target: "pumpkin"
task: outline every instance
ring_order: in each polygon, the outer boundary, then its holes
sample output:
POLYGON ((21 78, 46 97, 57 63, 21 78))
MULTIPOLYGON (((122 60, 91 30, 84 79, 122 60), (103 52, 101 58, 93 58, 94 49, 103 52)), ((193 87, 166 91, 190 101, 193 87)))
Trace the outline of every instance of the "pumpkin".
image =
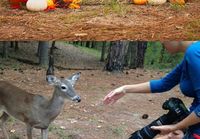
POLYGON ((48 6, 47 1, 48 0, 28 0, 26 4, 27 9, 31 11, 45 11, 43 10, 47 9, 48 6))
POLYGON ((159 5, 163 4, 167 2, 167 0, 148 0, 148 4, 153 5, 159 5))
POLYGON ((139 5, 143 5, 147 3, 147 0, 133 0, 133 3, 139 5))
POLYGON ((170 3, 175 4, 184 5, 186 1, 184 0, 169 0, 170 3))

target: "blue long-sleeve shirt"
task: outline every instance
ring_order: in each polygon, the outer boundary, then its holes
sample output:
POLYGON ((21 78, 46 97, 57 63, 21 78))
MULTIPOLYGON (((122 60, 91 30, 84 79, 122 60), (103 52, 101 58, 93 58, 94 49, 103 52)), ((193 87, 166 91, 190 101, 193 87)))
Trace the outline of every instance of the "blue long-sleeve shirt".
MULTIPOLYGON (((186 51, 183 59, 181 63, 176 67, 168 74, 165 77, 158 80, 151 80, 150 83, 151 92, 154 93, 158 93, 167 91, 171 89, 175 86, 179 84, 181 90, 184 95, 190 97, 194 98, 190 108, 190 112, 194 112, 199 118, 200 116, 200 41, 199 41, 192 44, 188 47, 186 51)), ((200 123, 195 125, 194 125, 189 128, 192 132, 200 135, 200 123)))

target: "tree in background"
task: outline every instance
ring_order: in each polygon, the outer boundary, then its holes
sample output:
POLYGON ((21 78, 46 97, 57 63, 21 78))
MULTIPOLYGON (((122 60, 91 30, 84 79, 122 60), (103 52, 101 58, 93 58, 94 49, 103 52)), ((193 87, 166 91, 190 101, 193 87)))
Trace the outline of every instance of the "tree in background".
POLYGON ((39 41, 38 48, 39 61, 39 65, 42 66, 47 67, 48 65, 48 56, 49 42, 47 41, 39 41))
POLYGON ((57 49, 58 49, 55 44, 57 43, 54 41, 53 40, 50 50, 48 60, 49 61, 48 68, 46 74, 47 75, 54 75, 54 50, 57 49))
POLYGON ((52 44, 51 49, 50 47, 49 60, 48 58, 49 62, 48 67, 46 74, 46 76, 50 75, 54 75, 54 54, 55 44, 55 40, 52 44))
MULTIPOLYGON (((116 71, 119 70, 123 71, 124 68, 132 69, 145 67, 150 68, 160 69, 171 68, 181 61, 183 54, 178 54, 172 55, 166 52, 166 51, 160 42, 153 42, 129 41, 125 41, 128 44, 124 45, 122 42, 124 41, 111 42, 106 42, 84 41, 86 42, 80 41, 75 42, 71 42, 70 44, 78 47, 85 53, 93 56, 98 59, 102 62, 105 62, 105 66, 102 66, 107 70, 112 71, 112 70, 116 71), (119 54, 119 57, 114 56, 119 54), (118 47, 122 46, 126 48, 118 47), (122 51, 123 52, 119 52, 119 50, 122 51)), ((40 41, 42 42, 28 42, 18 42, 2 41, 0 44, 0 51, 1 57, 5 59, 8 58, 16 59, 21 62, 37 64, 38 63, 46 68, 48 64, 48 54, 50 42, 40 41), (23 57, 23 52, 27 51, 24 49, 18 49, 22 46, 23 47, 25 46, 30 47, 34 46, 38 46, 38 59, 34 57, 34 53, 32 59, 28 57, 23 57), (15 49, 16 46, 17 52, 15 49), (39 59, 39 62, 36 61, 39 59)), ((52 45, 55 45, 55 41, 52 45)))
POLYGON ((111 42, 111 44, 109 48, 107 59, 106 65, 105 66, 105 70, 115 72, 122 72, 124 68, 125 58, 125 53, 126 55, 128 48, 127 50, 128 46, 128 41, 114 41, 116 42, 111 42))
POLYGON ((18 41, 11 41, 11 48, 14 48, 15 52, 19 50, 18 41))
POLYGON ((3 47, 2 48, 2 58, 8 59, 6 58, 8 58, 8 54, 9 42, 3 41, 5 42, 2 42, 3 47))
POLYGON ((100 61, 103 62, 105 61, 105 57, 106 49, 106 42, 104 42, 102 43, 101 56, 100 61))
POLYGON ((110 71, 123 71, 124 67, 133 68, 131 69, 139 68, 143 68, 144 66, 144 61, 145 53, 147 46, 147 42, 137 41, 125 41, 107 42, 90 42, 86 41, 88 42, 78 42, 72 43, 75 44, 77 46, 79 46, 86 47, 91 49, 92 48, 100 51, 101 53, 100 57, 100 61, 103 62, 105 61, 105 55, 107 52, 107 57, 104 69, 110 71), (106 48, 108 47, 109 49, 106 48))
POLYGON ((9 48, 14 48, 15 52, 19 50, 18 43, 17 41, 2 41, 0 44, 1 47, 2 45, 2 58, 8 58, 9 50, 9 48))
POLYGON ((143 68, 144 67, 144 63, 145 53, 147 46, 147 42, 142 41, 138 41, 140 42, 137 42, 137 52, 136 67, 139 68, 143 68))
POLYGON ((148 46, 146 50, 145 57, 145 66, 148 68, 163 69, 168 68, 172 68, 178 64, 182 59, 184 54, 183 53, 175 54, 171 54, 167 52, 166 51, 160 42, 148 42, 148 46))
POLYGON ((129 43, 128 52, 126 56, 126 67, 129 67, 131 69, 136 69, 137 67, 137 50, 138 46, 137 48, 138 43, 135 41, 130 41, 129 43))
MULTIPOLYGON (((139 41, 127 41, 126 48, 123 49, 127 50, 122 54, 124 54, 123 58, 124 56, 123 62, 119 62, 122 63, 124 63, 123 67, 127 67, 131 69, 142 68, 144 67, 144 62, 145 54, 147 46, 147 42, 139 41)), ((116 58, 115 62, 117 60, 116 58)))

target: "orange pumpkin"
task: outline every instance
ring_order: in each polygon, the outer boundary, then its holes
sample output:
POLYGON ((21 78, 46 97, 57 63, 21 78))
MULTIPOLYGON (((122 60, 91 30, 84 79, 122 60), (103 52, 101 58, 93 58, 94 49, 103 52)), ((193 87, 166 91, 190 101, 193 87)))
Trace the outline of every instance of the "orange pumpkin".
POLYGON ((143 5, 147 3, 147 0, 133 0, 133 3, 139 5, 143 5))
POLYGON ((184 5, 186 1, 184 0, 169 0, 169 2, 173 4, 177 4, 184 5))

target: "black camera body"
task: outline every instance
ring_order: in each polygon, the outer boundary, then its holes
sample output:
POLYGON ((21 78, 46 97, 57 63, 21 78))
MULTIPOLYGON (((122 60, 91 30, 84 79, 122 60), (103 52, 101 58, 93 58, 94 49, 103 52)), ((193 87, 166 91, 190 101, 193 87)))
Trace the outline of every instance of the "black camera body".
POLYGON ((189 111, 188 110, 185 106, 183 102, 178 98, 170 98, 164 102, 162 106, 163 109, 165 110, 169 110, 167 114, 162 115, 162 116, 155 120, 151 123, 140 130, 136 131, 133 133, 132 133, 130 138, 128 139, 153 139, 156 135, 160 133, 160 131, 156 130, 152 130, 151 127, 152 126, 166 125, 176 123, 182 120, 189 115, 189 111))

